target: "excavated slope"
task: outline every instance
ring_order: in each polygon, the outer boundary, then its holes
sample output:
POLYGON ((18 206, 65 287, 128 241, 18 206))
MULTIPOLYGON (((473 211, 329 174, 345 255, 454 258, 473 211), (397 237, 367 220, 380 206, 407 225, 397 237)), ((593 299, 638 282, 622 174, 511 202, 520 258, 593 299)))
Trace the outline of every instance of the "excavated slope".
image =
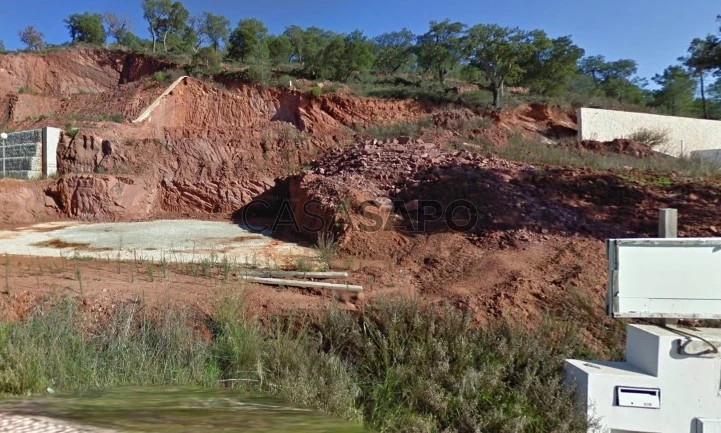
POLYGON ((40 54, 24 53, 14 53, 0 56, 0 94, 27 92, 49 96, 63 97, 80 93, 97 93, 114 89, 120 84, 131 82, 169 66, 166 62, 138 54, 98 49, 63 49, 53 52, 40 54))

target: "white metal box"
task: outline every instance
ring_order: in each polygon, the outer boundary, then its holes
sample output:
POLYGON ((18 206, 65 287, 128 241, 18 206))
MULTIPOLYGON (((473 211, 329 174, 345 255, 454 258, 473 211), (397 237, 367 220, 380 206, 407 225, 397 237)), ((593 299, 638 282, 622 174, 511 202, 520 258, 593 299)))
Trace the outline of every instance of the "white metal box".
POLYGON ((616 397, 618 406, 625 407, 635 407, 651 409, 660 409, 660 390, 656 388, 642 388, 618 386, 616 389, 616 397))
POLYGON ((657 239, 619 239, 609 240, 607 244, 609 271, 608 298, 607 302, 609 316, 620 318, 671 318, 721 319, 721 238, 661 238, 657 239))

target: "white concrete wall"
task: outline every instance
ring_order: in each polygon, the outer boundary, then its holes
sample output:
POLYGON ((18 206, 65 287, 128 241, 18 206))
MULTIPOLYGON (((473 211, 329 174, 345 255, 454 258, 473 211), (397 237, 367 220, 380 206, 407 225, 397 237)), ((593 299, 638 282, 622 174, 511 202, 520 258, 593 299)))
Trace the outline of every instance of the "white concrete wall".
POLYGON ((20 132, 8 133, 7 140, 0 140, 0 176, 23 178, 39 178, 54 175, 57 171, 57 148, 60 137, 60 129, 54 128, 45 128, 20 132))
POLYGON ((577 111, 580 140, 589 140, 608 141, 618 138, 627 138, 632 134, 642 128, 667 131, 669 138, 669 142, 655 149, 659 151, 676 157, 685 156, 721 159, 721 121, 688 118, 588 108, 581 108, 577 111))
POLYGON ((43 175, 46 177, 55 175, 57 172, 57 149, 60 139, 61 130, 58 128, 45 127, 47 128, 43 128, 43 175))

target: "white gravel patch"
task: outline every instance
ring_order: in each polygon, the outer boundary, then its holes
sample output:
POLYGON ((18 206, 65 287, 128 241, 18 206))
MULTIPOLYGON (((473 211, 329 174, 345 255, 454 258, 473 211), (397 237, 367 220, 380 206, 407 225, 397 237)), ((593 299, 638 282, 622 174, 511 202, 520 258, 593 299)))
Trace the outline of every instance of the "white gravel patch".
POLYGON ((255 233, 234 223, 213 221, 185 220, 159 220, 147 222, 89 224, 67 222, 39 224, 12 230, 0 230, 0 254, 58 257, 86 257, 115 260, 150 260, 158 262, 163 260, 179 263, 228 260, 235 263, 261 267, 267 267, 291 263, 299 257, 311 257, 315 255, 313 249, 271 238, 267 233, 255 233))

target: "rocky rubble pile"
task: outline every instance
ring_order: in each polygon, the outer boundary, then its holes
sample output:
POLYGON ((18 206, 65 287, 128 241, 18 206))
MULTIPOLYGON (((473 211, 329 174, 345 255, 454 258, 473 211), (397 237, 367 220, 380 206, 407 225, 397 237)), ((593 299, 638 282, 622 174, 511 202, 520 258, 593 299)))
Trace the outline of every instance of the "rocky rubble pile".
POLYGON ((349 148, 335 149, 325 155, 322 159, 312 162, 311 173, 332 178, 356 179, 361 178, 374 187, 391 195, 400 192, 399 187, 421 183, 425 176, 445 170, 441 167, 454 167, 471 166, 489 168, 500 170, 519 170, 524 166, 499 159, 465 151, 450 152, 440 149, 437 145, 404 137, 400 137, 394 140, 384 141, 375 140, 362 142, 349 148))
MULTIPOLYGON (((605 230, 572 207, 554 203, 531 180, 537 171, 534 167, 466 151, 446 152, 435 145, 403 138, 385 142, 375 140, 363 142, 351 147, 334 151, 314 162, 310 171, 300 183, 306 197, 310 197, 337 209, 340 201, 347 201, 352 206, 369 199, 382 203, 400 203, 413 214, 409 218, 418 218, 416 212, 430 202, 438 203, 446 211, 454 202, 463 201, 469 204, 470 214, 466 213, 465 217, 477 218, 478 223, 473 231, 478 234, 499 230, 528 230, 542 234, 553 232, 594 232, 605 230)), ((439 220, 438 225, 443 225, 447 220, 439 220)))

